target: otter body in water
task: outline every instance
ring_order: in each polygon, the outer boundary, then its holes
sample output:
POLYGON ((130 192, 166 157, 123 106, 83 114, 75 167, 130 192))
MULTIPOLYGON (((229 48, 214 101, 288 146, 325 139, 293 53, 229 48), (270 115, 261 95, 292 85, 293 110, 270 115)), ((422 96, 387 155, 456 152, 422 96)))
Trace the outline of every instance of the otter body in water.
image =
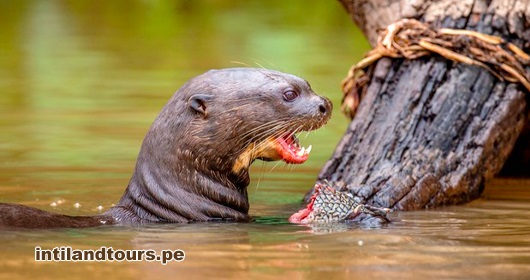
POLYGON ((307 158, 311 148, 301 148, 294 133, 317 129, 328 121, 332 108, 329 100, 316 95, 305 80, 292 75, 266 69, 234 68, 233 69, 213 70, 192 79, 176 92, 153 123, 144 140, 138 157, 134 173, 123 196, 117 205, 101 215, 84 217, 68 216, 44 211, 26 206, 11 204, 0 204, 0 228, 90 227, 105 224, 119 224, 166 223, 219 220, 249 221, 247 189, 249 182, 249 167, 255 159, 270 161, 282 160, 288 163, 303 163, 307 158))

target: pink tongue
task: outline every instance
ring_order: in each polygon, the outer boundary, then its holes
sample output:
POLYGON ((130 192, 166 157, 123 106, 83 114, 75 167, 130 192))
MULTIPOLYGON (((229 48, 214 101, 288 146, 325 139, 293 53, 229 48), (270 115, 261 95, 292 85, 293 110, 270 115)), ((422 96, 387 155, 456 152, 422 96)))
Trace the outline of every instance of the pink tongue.
POLYGON ((302 156, 295 155, 298 150, 299 149, 295 146, 290 144, 285 138, 286 137, 279 137, 277 140, 279 145, 276 146, 277 152, 285 163, 298 164, 304 163, 308 158, 308 157, 307 153, 302 156))

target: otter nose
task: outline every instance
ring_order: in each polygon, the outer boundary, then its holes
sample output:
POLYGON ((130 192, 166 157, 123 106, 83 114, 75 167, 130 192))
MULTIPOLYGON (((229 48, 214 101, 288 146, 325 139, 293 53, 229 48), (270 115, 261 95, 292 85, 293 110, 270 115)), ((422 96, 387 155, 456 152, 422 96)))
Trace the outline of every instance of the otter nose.
POLYGON ((332 104, 331 102, 328 98, 324 97, 320 97, 322 100, 320 106, 319 104, 319 109, 320 113, 324 115, 328 115, 331 113, 332 109, 332 104))

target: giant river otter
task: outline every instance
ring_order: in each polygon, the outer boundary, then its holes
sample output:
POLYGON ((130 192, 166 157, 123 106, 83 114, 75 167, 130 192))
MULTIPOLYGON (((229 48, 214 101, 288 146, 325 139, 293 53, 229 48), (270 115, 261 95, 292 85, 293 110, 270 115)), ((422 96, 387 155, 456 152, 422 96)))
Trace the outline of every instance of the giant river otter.
POLYGON ((308 157, 311 147, 301 148, 294 133, 318 129, 330 119, 332 104, 328 99, 315 95, 307 81, 296 76, 266 69, 235 68, 219 70, 212 70, 192 79, 176 92, 153 123, 144 140, 137 159, 136 167, 125 193, 116 206, 101 215, 84 217, 63 215, 15 204, 0 204, 0 228, 42 228, 65 227, 88 227, 106 224, 168 223, 218 220, 249 221, 247 190, 249 182, 249 166, 256 159, 269 161, 282 160, 288 163, 303 163, 308 157))

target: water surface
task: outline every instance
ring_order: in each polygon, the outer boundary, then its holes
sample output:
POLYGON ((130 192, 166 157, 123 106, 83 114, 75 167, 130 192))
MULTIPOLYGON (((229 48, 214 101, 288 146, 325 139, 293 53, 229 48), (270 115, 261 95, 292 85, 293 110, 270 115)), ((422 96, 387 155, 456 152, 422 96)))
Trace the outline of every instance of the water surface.
POLYGON ((304 147, 311 143, 314 148, 308 163, 300 166, 257 162, 252 169, 252 183, 249 187, 251 214, 257 221, 249 224, 205 224, 149 226, 140 228, 113 227, 16 232, 0 232, 0 279, 161 279, 250 278, 254 279, 393 278, 527 279, 530 275, 530 180, 496 180, 488 185, 483 198, 470 204, 427 211, 392 213, 394 223, 384 226, 337 224, 324 227, 311 227, 288 224, 286 218, 301 207, 300 200, 313 183, 321 167, 328 158, 347 126, 347 121, 337 110, 341 97, 338 84, 349 68, 368 49, 368 45, 336 1, 179 1, 66 1, 4 1, 0 3, 0 112, 0 201, 24 204, 55 212, 76 215, 92 215, 108 208, 119 199, 129 180, 143 136, 158 112, 172 94, 188 79, 212 68, 248 66, 271 68, 297 74, 309 80, 316 92, 332 99, 335 103, 334 118, 324 129, 300 137, 304 147), (185 262, 164 264, 144 262, 59 263, 34 261, 34 246, 50 249, 57 246, 70 246, 76 249, 97 249, 103 246, 119 249, 183 249, 186 253, 185 262))

